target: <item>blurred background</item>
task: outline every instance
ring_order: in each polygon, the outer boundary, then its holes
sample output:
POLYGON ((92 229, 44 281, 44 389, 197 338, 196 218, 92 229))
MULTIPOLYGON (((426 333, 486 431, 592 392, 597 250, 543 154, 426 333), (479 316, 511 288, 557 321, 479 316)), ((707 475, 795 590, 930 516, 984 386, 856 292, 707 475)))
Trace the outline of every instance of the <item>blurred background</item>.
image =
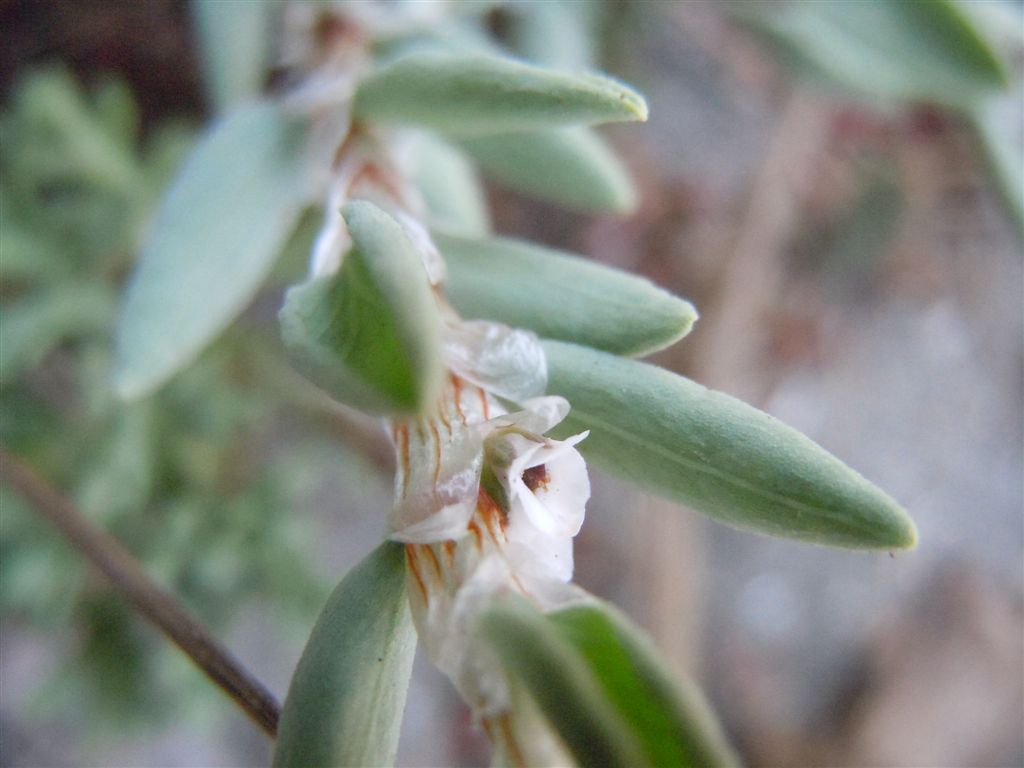
MULTIPOLYGON (((522 51, 584 47, 600 68, 640 88, 652 109, 650 123, 607 131, 640 189, 639 208, 631 217, 572 214, 493 184, 488 187, 497 232, 565 248, 640 274, 693 301, 703 315, 691 335, 654 361, 759 406, 810 436, 902 502, 920 526, 920 548, 894 556, 832 550, 740 533, 598 475, 577 549, 577 581, 617 603, 653 635, 672 663, 701 681, 746 762, 753 766, 1004 766, 1024 764, 1024 406, 1024 323, 1020 196, 1024 27, 1020 2, 976 1, 963 6, 1005 62, 1012 85, 982 113, 964 108, 953 81, 914 88, 915 26, 886 31, 854 56, 829 36, 829 3, 609 2, 523 2, 481 11, 479 23, 522 51)), ((305 271, 305 244, 296 241, 252 307, 199 361, 147 401, 125 407, 110 392, 111 336, 119 295, 156 202, 210 113, 203 96, 197 43, 186 2, 0 2, 0 299, 0 440, 124 544, 282 698, 305 638, 332 585, 380 539, 391 495, 391 462, 376 425, 297 395, 275 334, 281 289, 305 271)), ((0 488, 0 766, 267 765, 270 744, 163 636, 141 621, 10 487, 0 488)), ((447 680, 417 659, 398 760, 405 766, 486 765, 487 747, 447 680)))

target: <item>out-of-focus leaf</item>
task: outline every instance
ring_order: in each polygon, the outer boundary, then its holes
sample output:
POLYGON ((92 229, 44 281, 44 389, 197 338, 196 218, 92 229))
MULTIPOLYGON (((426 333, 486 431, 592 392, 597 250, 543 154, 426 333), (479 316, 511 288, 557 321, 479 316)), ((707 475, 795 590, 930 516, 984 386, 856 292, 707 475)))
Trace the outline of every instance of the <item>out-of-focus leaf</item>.
POLYGON ((30 295, 11 309, 4 308, 0 316, 0 382, 7 384, 23 370, 34 365, 65 338, 103 331, 110 327, 115 311, 116 303, 114 295, 104 286, 93 283, 63 284, 39 296, 30 295))
POLYGON ((578 257, 510 239, 473 240, 436 233, 435 241, 449 264, 445 292, 455 308, 468 319, 495 319, 511 326, 527 328, 543 336, 585 344, 619 354, 644 355, 670 345, 687 333, 698 315, 691 304, 664 291, 647 280, 578 257))
POLYGON ((1006 206, 1016 224, 1019 234, 1024 235, 1024 104, 1019 92, 992 99, 978 106, 970 115, 1006 206))
POLYGON ((102 81, 97 88, 94 97, 95 109, 107 132, 122 145, 127 152, 135 152, 140 122, 138 106, 127 83, 120 79, 109 78, 102 81))
POLYGON ((648 639, 622 614, 608 603, 595 600, 551 612, 546 617, 582 657, 605 695, 628 725, 644 754, 646 764, 654 766, 691 766, 695 768, 738 765, 739 761, 724 739, 719 725, 699 690, 691 683, 674 679, 648 639))
POLYGON ((323 225, 324 216, 322 208, 318 206, 310 206, 303 211, 298 222, 286 241, 279 256, 275 262, 272 278, 276 284, 290 284, 300 281, 308 273, 310 257, 323 225))
POLYGON ((867 180, 857 200, 831 227, 823 239, 818 231, 809 240, 808 247, 821 256, 825 280, 833 290, 847 293, 865 288, 879 259, 895 233, 905 207, 903 192, 893 180, 883 176, 875 176, 867 180))
POLYGON ((132 403, 120 411, 109 444, 83 485, 79 498, 82 509, 95 519, 109 521, 125 515, 141 515, 151 492, 154 480, 154 444, 152 402, 132 403))
POLYGON ((436 137, 424 133, 416 136, 412 149, 412 178, 423 197, 429 212, 430 224, 450 232, 473 237, 483 237, 490 232, 490 220, 484 191, 476 170, 472 163, 460 149, 436 137))
POLYGON ((106 111, 97 112, 86 103, 85 96, 72 76, 61 68, 48 68, 35 72, 19 85, 13 100, 17 118, 4 141, 18 144, 18 154, 10 159, 17 173, 36 177, 79 175, 92 184, 123 196, 129 202, 140 186, 140 174, 121 136, 111 132, 106 111))
POLYGON ((573 406, 569 417, 560 429, 563 434, 592 431, 580 450, 600 466, 621 477, 739 528, 818 543, 858 549, 902 549, 916 546, 917 530, 906 512, 887 495, 809 439, 766 414, 739 401, 656 367, 563 342, 542 342, 548 359, 549 393, 565 396, 573 406))
POLYGON ((831 0, 827 2, 788 3, 782 6, 759 3, 742 4, 740 18, 751 23, 781 46, 782 54, 798 67, 866 95, 891 99, 931 101, 957 108, 968 107, 1006 85, 1006 74, 998 57, 970 19, 950 0, 911 2, 903 0, 831 0))
POLYGON ((593 68, 596 59, 594 50, 595 34, 595 17, 600 9, 600 3, 582 2, 571 0, 545 0, 545 2, 522 3, 509 6, 514 15, 513 35, 516 49, 525 59, 546 66, 577 71, 593 68))
POLYGON ((432 401, 441 386, 440 317, 420 256, 397 222, 370 202, 354 201, 344 206, 343 213, 354 244, 338 272, 289 289, 280 317, 284 341, 298 367, 319 386, 340 401, 366 411, 387 413, 416 411, 432 401))
POLYGON ((574 209, 583 211, 629 213, 636 206, 636 193, 628 172, 605 142, 591 130, 584 128, 565 129, 482 136, 465 140, 461 143, 488 175, 514 189, 539 198, 574 209))
POLYGON ((589 74, 567 74, 496 56, 414 53, 403 57, 369 75, 358 87, 353 106, 354 117, 367 121, 384 124, 416 124, 455 135, 474 135, 616 121, 646 120, 647 108, 642 96, 626 86, 606 77, 589 74))
POLYGON ((2 254, 0 261, 0 280, 34 280, 50 278, 59 279, 61 275, 61 268, 59 247, 50 240, 46 233, 32 231, 13 220, 9 213, 9 205, 1 199, 12 192, 0 188, 0 250, 2 254))
POLYGON ((273 763, 276 768, 320 766, 391 766, 396 752, 407 687, 417 642, 405 589, 405 558, 403 546, 387 541, 351 570, 336 588, 317 621, 293 677, 281 715, 273 763))
MULTIPOLYGON (((474 19, 468 18, 457 19, 452 17, 442 25, 435 25, 426 30, 416 30, 374 40, 373 50, 375 62, 385 64, 411 54, 478 55, 503 55, 504 51, 474 19)), ((462 10, 467 3, 463 2, 451 8, 456 12, 462 10)))
POLYGON ((646 764, 643 748, 594 675, 586 660, 548 619, 521 598, 504 598, 482 617, 483 632, 497 652, 503 666, 512 677, 524 686, 580 765, 585 766, 641 766, 646 764))
POLYGON ((196 138, 196 131, 188 125, 170 122, 157 126, 147 143, 144 159, 144 170, 147 187, 156 199, 164 192, 181 169, 196 138))
POLYGON ((270 46, 270 29, 277 4, 271 0, 245 0, 239 3, 226 0, 192 0, 192 15, 198 35, 204 85, 210 103, 218 112, 223 112, 243 101, 258 95, 262 87, 270 46))
POLYGON ((160 208, 127 291, 117 336, 118 360, 114 383, 122 397, 135 398, 152 391, 190 362, 249 303, 294 226, 303 207, 306 181, 303 154, 305 123, 285 114, 273 104, 262 103, 238 109, 213 126, 193 151, 160 208))

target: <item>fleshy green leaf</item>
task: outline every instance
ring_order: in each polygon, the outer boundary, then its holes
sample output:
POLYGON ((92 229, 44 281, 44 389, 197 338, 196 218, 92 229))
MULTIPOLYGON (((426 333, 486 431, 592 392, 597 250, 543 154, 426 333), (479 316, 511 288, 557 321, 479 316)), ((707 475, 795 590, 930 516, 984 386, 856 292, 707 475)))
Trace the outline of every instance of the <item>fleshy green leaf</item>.
POLYGON ((1003 200, 1017 227, 1018 234, 1024 236, 1024 111, 1019 93, 994 98, 980 105, 970 115, 1003 200))
POLYGON ((563 435, 591 429, 590 437, 580 446, 585 455, 610 472, 736 527, 823 544, 863 549, 902 549, 916 546, 917 530, 906 512, 887 495, 804 436, 766 414, 739 401, 657 367, 562 342, 542 342, 548 359, 549 393, 567 397, 573 408, 560 430, 563 435))
POLYGON ((131 202, 140 191, 141 176, 133 158, 123 143, 123 138, 106 123, 108 116, 104 108, 90 104, 75 79, 64 68, 48 67, 34 72, 18 86, 14 98, 16 119, 10 124, 10 134, 5 129, 5 142, 12 140, 18 147, 18 153, 9 159, 16 173, 34 177, 78 175, 90 183, 124 197, 131 202))
POLYGON ((423 133, 416 136, 412 150, 412 176, 425 201, 430 216, 430 224, 450 232, 473 237, 482 237, 490 233, 490 221, 485 194, 476 170, 473 164, 460 149, 429 134, 423 133))
POLYGON ((467 318, 498 320, 511 326, 527 328, 542 336, 573 341, 620 354, 643 355, 672 344, 688 332, 697 316, 692 306, 646 280, 578 257, 510 239, 471 240, 437 234, 434 239, 449 264, 445 292, 455 308, 467 318))
MULTIPOLYGON (((373 59, 382 65, 401 59, 407 55, 428 53, 464 56, 468 55, 501 56, 506 52, 481 26, 475 19, 450 17, 443 25, 431 25, 426 29, 415 29, 399 31, 395 35, 379 37, 373 41, 373 59)), ((464 1, 450 8, 454 11, 463 10, 467 5, 464 1)))
POLYGON ((2 254, 0 261, 0 279, 9 280, 35 281, 48 279, 57 280, 67 267, 62 261, 62 249, 51 233, 37 231, 19 221, 11 214, 7 196, 13 194, 5 188, 0 188, 0 250, 2 254))
POLYGON ((406 694, 414 656, 416 639, 405 589, 404 547, 388 541, 380 546, 345 576, 330 598, 317 621, 293 677, 281 715, 273 763, 274 768, 294 768, 392 765, 396 751, 406 694))
POLYGON ((827 2, 790 3, 780 8, 766 4, 747 4, 752 12, 740 15, 782 46, 783 53, 797 66, 859 92, 890 99, 926 100, 954 107, 967 107, 993 91, 1005 87, 1006 75, 997 55, 967 16, 950 0, 911 2, 904 0, 831 0, 827 2))
POLYGON ((270 28, 276 4, 270 0, 246 0, 242 2, 230 2, 226 0, 192 0, 192 14, 200 44, 199 48, 204 84, 209 101, 218 111, 223 112, 242 101, 258 95, 263 83, 270 45, 270 28))
POLYGON ((384 413, 416 411, 433 400, 443 375, 440 352, 440 322, 437 307, 419 254, 396 221, 370 202, 352 201, 342 210, 354 244, 338 272, 289 289, 280 316, 283 339, 298 367, 316 384, 340 401, 364 410, 384 413))
POLYGON ((584 658, 551 622, 523 599, 504 598, 482 618, 482 630, 497 652, 503 666, 513 678, 524 686, 581 766, 644 766, 644 752, 627 723, 607 696, 584 658))
POLYGON ((598 15, 602 9, 600 3, 579 2, 575 0, 545 0, 545 2, 519 3, 510 6, 509 10, 514 14, 513 35, 516 49, 527 60, 547 66, 573 70, 583 70, 593 68, 596 60, 594 46, 599 37, 595 29, 598 15))
POLYGON ((488 175, 512 188, 532 196, 581 211, 629 213, 636 206, 636 193, 628 172, 605 142, 591 130, 584 128, 565 129, 484 136, 464 140, 463 145, 488 175))
POLYGON ((118 331, 116 385, 123 398, 137 397, 152 391, 194 359, 205 346, 238 315, 254 295, 295 224, 304 205, 305 179, 303 156, 305 125, 271 104, 261 103, 234 111, 212 127, 195 148, 161 206, 127 292, 118 331))
POLYGON ((617 121, 646 120, 647 108, 643 98, 625 85, 598 75, 565 73, 533 66, 502 57, 479 55, 464 56, 424 52, 409 54, 369 75, 358 87, 354 102, 354 116, 366 121, 384 124, 415 124, 457 135, 475 135, 617 121))
POLYGON ((607 603, 595 600, 547 614, 547 619, 583 658, 602 691, 622 719, 626 721, 633 736, 639 743, 649 766, 692 766, 696 768, 738 765, 738 760, 723 738, 720 728, 699 690, 692 684, 674 679, 648 639, 622 614, 607 603))
POLYGON ((126 152, 134 152, 138 137, 140 122, 139 109, 129 86, 125 81, 111 77, 105 77, 96 88, 94 99, 96 112, 109 135, 119 141, 126 152))

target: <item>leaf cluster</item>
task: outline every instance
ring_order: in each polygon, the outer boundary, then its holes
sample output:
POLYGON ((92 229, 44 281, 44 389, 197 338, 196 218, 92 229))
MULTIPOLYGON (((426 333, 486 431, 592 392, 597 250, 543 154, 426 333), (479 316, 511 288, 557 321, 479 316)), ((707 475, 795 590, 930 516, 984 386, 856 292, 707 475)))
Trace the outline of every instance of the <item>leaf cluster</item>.
MULTIPOLYGON (((311 532, 280 512, 303 495, 295 474, 303 459, 296 453, 270 452, 267 425, 280 398, 251 386, 257 364, 251 341, 235 333, 159 395, 124 407, 109 386, 119 291, 162 191, 190 147, 194 132, 179 123, 159 123, 144 141, 140 140, 137 104, 122 81, 104 78, 88 91, 59 67, 31 71, 19 84, 0 122, 4 134, 0 159, 2 258, 0 262, 0 440, 74 496, 80 508, 134 552, 157 578, 215 626, 224 628, 247 600, 270 597, 289 615, 308 618, 325 589, 316 565, 301 556, 311 532)), ((44 628, 74 627, 82 641, 38 695, 41 715, 76 709, 109 713, 90 722, 146 722, 159 715, 185 711, 196 696, 198 676, 104 593, 76 557, 11 491, 3 488, 0 539, 0 612, 44 628)))

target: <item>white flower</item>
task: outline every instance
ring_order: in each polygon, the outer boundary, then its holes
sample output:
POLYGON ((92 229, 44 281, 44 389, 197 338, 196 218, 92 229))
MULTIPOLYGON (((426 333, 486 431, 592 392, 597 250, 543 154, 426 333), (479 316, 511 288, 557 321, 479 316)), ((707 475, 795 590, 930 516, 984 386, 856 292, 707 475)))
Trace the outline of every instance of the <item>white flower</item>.
POLYGON ((580 531, 590 493, 590 486, 585 462, 574 447, 588 435, 584 432, 561 441, 542 436, 568 416, 569 404, 563 397, 549 396, 524 401, 524 410, 493 420, 503 426, 490 434, 485 443, 487 467, 499 484, 498 494, 509 515, 505 532, 509 545, 506 553, 520 573, 569 581, 573 571, 572 538, 580 531))
POLYGON ((590 490, 585 463, 574 447, 587 433, 560 442, 541 435, 561 421, 568 412, 568 403, 561 397, 541 397, 526 401, 524 411, 506 415, 498 403, 483 391, 452 376, 436 418, 420 422, 395 424, 392 434, 399 465, 396 475, 396 503, 391 518, 392 538, 400 542, 425 544, 460 539, 467 531, 477 505, 485 457, 489 457, 487 470, 502 484, 495 500, 508 520, 503 533, 514 550, 510 553, 526 567, 533 567, 516 549, 535 550, 561 580, 568 580, 572 573, 571 539, 580 530, 590 490))
POLYGON ((511 328, 502 324, 488 321, 459 321, 445 328, 444 345, 445 362, 454 373, 491 393, 516 403, 543 394, 547 384, 547 360, 536 335, 529 331, 511 328))
POLYGON ((429 657, 452 681, 485 725, 493 718, 508 718, 513 706, 504 673, 490 645, 477 635, 478 619, 502 592, 518 593, 546 612, 580 599, 584 593, 569 582, 573 568, 572 543, 581 526, 590 490, 584 460, 574 447, 587 433, 559 441, 542 435, 566 417, 569 404, 561 397, 542 397, 525 401, 523 410, 508 414, 483 390, 453 375, 435 419, 395 425, 393 436, 399 458, 397 502, 392 518, 392 538, 406 543, 410 601, 419 636, 429 657))

